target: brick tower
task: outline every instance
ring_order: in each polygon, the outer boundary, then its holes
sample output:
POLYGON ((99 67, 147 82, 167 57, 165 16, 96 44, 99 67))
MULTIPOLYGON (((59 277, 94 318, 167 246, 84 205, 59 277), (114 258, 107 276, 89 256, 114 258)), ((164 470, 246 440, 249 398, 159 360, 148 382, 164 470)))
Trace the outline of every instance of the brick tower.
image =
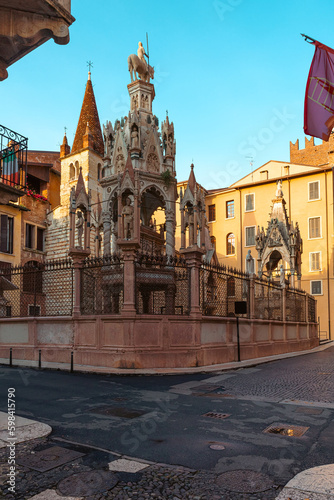
MULTIPOLYGON (((48 214, 48 227, 46 239, 46 246, 47 260, 67 257, 70 246, 70 226, 69 222, 71 193, 77 189, 78 180, 83 180, 85 190, 88 196, 90 204, 90 245, 91 255, 99 254, 101 208, 102 190, 99 181, 101 175, 104 152, 103 138, 91 78, 91 73, 89 72, 83 101, 72 149, 68 146, 66 134, 60 151, 61 165, 61 205, 48 214)), ((77 234, 74 239, 77 240, 77 234)))

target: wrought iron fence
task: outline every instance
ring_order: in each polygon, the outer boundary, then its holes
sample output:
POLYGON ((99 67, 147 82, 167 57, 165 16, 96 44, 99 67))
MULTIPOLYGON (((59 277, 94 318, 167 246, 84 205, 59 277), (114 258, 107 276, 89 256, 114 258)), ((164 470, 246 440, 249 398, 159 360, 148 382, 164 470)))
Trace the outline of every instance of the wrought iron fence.
POLYGON ((313 322, 315 323, 317 321, 316 316, 316 302, 315 298, 309 295, 308 296, 308 322, 313 322))
POLYGON ((115 254, 99 258, 86 259, 84 266, 81 270, 81 314, 86 315, 97 314, 101 315, 106 314, 120 314, 123 304, 123 293, 124 289, 123 280, 123 263, 119 255, 115 254))
POLYGON ((286 321, 306 322, 306 293, 296 290, 290 289, 286 291, 286 321))
POLYGON ((0 182, 16 189, 25 190, 26 186, 27 164, 27 157, 28 139, 13 131, 1 125, 0 126, 0 182))
POLYGON ((40 263, 36 261, 30 261, 26 265, 22 266, 3 269, 0 275, 0 317, 54 316, 63 316, 72 315, 73 305, 73 272, 71 260, 63 260, 61 261, 53 261, 46 263, 40 263))
POLYGON ((247 310, 247 315, 249 318, 249 304, 250 282, 249 277, 245 274, 234 269, 227 268, 224 266, 217 267, 206 264, 202 264, 200 271, 200 306, 203 314, 213 316, 234 316, 235 312, 235 302, 245 301, 248 305, 247 310))
POLYGON ((254 317, 259 319, 276 320, 283 321, 283 289, 280 287, 269 282, 262 280, 254 280, 254 317))
POLYGON ((135 263, 136 282, 135 295, 136 309, 138 314, 154 314, 189 315, 190 311, 190 270, 183 259, 161 256, 138 254, 135 263))

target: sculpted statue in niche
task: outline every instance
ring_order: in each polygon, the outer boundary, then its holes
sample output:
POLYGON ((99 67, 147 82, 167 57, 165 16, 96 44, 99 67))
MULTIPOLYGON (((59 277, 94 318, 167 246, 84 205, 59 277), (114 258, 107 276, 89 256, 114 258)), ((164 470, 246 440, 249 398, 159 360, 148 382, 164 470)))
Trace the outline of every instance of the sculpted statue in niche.
POLYGON ((154 153, 150 153, 147 158, 147 166, 149 171, 154 172, 159 172, 159 161, 158 156, 154 153))
POLYGON ((132 239, 133 237, 133 231, 134 209, 131 205, 131 200, 128 196, 126 199, 126 203, 122 210, 123 224, 123 235, 124 239, 132 239))
POLYGON ((123 171, 124 171, 125 166, 125 162, 123 154, 118 154, 120 155, 117 155, 115 164, 116 172, 119 173, 123 171))
POLYGON ((138 96, 137 94, 133 96, 132 99, 132 110, 136 110, 138 107, 138 96))
POLYGON ((76 245, 80 248, 82 248, 82 244, 83 228, 84 222, 83 215, 81 211, 77 211, 77 219, 76 223, 77 233, 77 237, 78 245, 76 245))
POLYGON ((149 105, 148 96, 146 94, 142 94, 141 97, 141 107, 143 107, 145 109, 149 109, 149 105))
POLYGON ((249 248, 246 258, 246 272, 249 274, 254 274, 255 270, 254 261, 254 259, 251 254, 251 250, 249 248))
POLYGON ((131 144, 132 148, 138 148, 139 146, 139 141, 138 128, 135 124, 132 128, 131 137, 131 144))

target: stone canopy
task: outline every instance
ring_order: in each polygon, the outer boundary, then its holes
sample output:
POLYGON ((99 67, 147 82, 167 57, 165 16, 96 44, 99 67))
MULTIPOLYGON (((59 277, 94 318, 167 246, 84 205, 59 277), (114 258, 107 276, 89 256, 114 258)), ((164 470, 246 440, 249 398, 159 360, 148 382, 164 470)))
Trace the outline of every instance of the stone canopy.
POLYGON ((299 281, 301 277, 301 265, 302 243, 298 222, 294 226, 294 223, 289 221, 285 206, 286 204, 283 194, 281 181, 278 181, 275 197, 272 201, 273 203, 267 229, 258 227, 256 238, 256 249, 258 253, 258 272, 260 277, 266 273, 271 280, 274 274, 278 275, 279 269, 281 265, 285 275, 291 275, 291 285, 294 286, 295 276, 296 274, 299 281))

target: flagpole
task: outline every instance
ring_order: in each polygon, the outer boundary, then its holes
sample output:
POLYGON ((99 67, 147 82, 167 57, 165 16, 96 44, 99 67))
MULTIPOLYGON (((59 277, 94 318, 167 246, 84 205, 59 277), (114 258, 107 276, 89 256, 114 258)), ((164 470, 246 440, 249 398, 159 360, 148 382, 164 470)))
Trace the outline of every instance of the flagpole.
POLYGON ((305 41, 309 43, 313 43, 317 41, 316 40, 312 38, 307 35, 303 34, 300 35, 303 37, 304 37, 305 41))

